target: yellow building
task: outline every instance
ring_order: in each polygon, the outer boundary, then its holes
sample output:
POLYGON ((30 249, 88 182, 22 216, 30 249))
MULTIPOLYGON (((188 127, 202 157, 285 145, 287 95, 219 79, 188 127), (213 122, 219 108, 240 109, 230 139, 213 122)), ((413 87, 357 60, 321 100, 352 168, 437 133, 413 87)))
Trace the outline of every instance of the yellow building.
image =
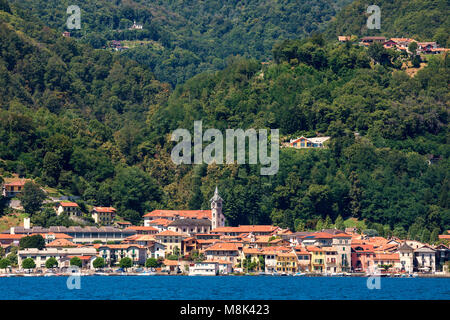
POLYGON ((308 246, 310 247, 306 247, 307 251, 311 253, 311 266, 310 270, 313 272, 323 272, 325 268, 325 256, 326 256, 325 252, 322 248, 313 246, 308 246))
POLYGON ((277 265, 276 263, 278 273, 292 273, 297 272, 298 268, 297 260, 297 256, 294 252, 291 252, 287 253, 278 253, 277 258, 277 265))
POLYGON ((173 253, 176 247, 178 249, 179 253, 182 253, 182 242, 185 238, 189 237, 185 234, 183 234, 168 230, 164 231, 154 235, 154 237, 158 243, 162 243, 165 247, 165 251, 166 255, 168 255, 173 254, 173 253))

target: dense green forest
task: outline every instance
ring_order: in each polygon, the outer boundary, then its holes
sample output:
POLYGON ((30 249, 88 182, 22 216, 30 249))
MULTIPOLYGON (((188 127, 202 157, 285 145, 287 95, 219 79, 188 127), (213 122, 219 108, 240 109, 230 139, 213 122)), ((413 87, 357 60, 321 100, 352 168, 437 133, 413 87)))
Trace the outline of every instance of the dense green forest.
POLYGON ((280 41, 272 49, 272 64, 262 64, 261 60, 236 57, 228 60, 224 70, 200 74, 173 89, 156 79, 150 68, 119 54, 97 49, 69 38, 43 25, 33 16, 11 15, 4 0, 0 0, 0 126, 0 169, 5 174, 15 172, 44 184, 83 197, 81 203, 116 206, 124 218, 136 223, 146 211, 158 208, 209 208, 208 200, 217 184, 224 202, 224 212, 230 225, 253 223, 272 223, 297 230, 313 229, 339 217, 366 220, 367 227, 377 230, 380 234, 425 239, 450 228, 448 127, 450 60, 445 56, 430 57, 427 66, 411 77, 400 69, 401 63, 410 58, 378 46, 369 49, 325 40, 319 35, 303 40, 280 41), (332 136, 329 148, 317 150, 296 150, 282 148, 280 152, 280 170, 275 176, 260 176, 258 167, 253 165, 174 165, 170 159, 171 148, 170 133, 177 128, 192 129, 193 121, 203 119, 204 127, 225 128, 279 128, 283 137, 326 135, 332 136), (439 161, 427 162, 431 154, 439 161))
POLYGON ((77 1, 59 0, 38 1, 34 0, 16 0, 11 2, 23 9, 18 13, 22 16, 32 15, 39 18, 47 25, 59 31, 67 30, 65 25, 68 15, 65 11, 69 5, 79 5, 81 10, 81 30, 71 30, 72 35, 98 48, 105 46, 109 40, 145 40, 149 41, 125 51, 123 54, 151 67, 158 79, 173 84, 182 83, 198 73, 225 68, 227 57, 237 55, 259 59, 270 59, 272 46, 278 40, 299 38, 324 29, 325 23, 331 19, 341 7, 352 0, 309 0, 305 1, 287 0, 276 1, 246 0, 225 1, 221 0, 182 0, 128 0, 124 1, 96 0, 77 1), (143 26, 143 30, 128 30, 134 21, 143 26))
POLYGON ((328 28, 327 33, 330 38, 334 38, 339 35, 354 35, 358 36, 375 35, 383 35, 389 37, 410 37, 420 41, 437 41, 442 47, 450 47, 450 8, 448 0, 356 0, 340 11, 337 15, 328 28), (381 10, 381 30, 374 29, 372 30, 367 29, 366 24, 367 19, 370 14, 366 14, 366 8, 371 5, 378 5, 381 10))

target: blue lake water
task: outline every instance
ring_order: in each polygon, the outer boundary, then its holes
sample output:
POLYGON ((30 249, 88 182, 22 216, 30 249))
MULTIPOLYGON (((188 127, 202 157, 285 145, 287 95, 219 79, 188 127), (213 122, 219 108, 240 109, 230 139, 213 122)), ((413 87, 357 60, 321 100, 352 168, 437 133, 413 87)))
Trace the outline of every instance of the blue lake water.
POLYGON ((206 300, 288 300, 335 299, 353 300, 358 299, 379 299, 450 300, 450 278, 380 278, 380 289, 367 289, 367 278, 361 277, 299 277, 251 276, 192 277, 186 276, 92 276, 80 278, 81 289, 67 289, 67 277, 30 277, 0 278, 0 300, 22 299, 27 300, 39 299, 44 300, 62 300, 66 299, 83 300, 206 300))

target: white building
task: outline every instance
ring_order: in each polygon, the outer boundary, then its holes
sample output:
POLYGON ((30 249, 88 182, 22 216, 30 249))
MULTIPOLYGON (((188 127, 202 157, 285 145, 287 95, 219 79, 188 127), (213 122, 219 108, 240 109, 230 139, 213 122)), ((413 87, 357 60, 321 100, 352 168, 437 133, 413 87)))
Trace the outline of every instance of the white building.
POLYGON ((417 271, 426 272, 433 272, 433 274, 436 270, 436 254, 435 250, 425 245, 425 246, 422 247, 414 250, 415 262, 415 267, 417 271))
POLYGON ((95 248, 91 247, 71 247, 69 248, 45 248, 41 250, 34 248, 30 248, 19 250, 17 254, 18 260, 18 264, 21 268, 23 259, 29 258, 33 259, 35 263, 37 268, 45 268, 45 262, 51 257, 56 258, 59 267, 69 266, 69 262, 70 258, 76 256, 85 261, 83 261, 87 267, 92 268, 92 261, 96 258, 97 252, 95 248))

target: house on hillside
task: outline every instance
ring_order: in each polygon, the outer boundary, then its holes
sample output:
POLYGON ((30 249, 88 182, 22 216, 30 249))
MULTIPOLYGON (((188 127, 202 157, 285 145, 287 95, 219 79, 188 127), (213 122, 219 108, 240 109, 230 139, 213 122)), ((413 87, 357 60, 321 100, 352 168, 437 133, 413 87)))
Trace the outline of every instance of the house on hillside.
POLYGON ((6 183, 4 183, 2 187, 2 195, 5 197, 11 198, 16 196, 22 192, 25 184, 27 182, 24 178, 20 180, 13 181, 6 183))
POLYGON ((295 139, 291 139, 289 143, 289 147, 298 148, 296 149, 307 148, 324 148, 327 141, 330 140, 330 137, 317 137, 307 138, 303 136, 300 137, 295 139))
POLYGON ((112 207, 94 207, 92 210, 92 218, 94 219, 95 223, 108 226, 112 224, 116 214, 116 209, 112 207))
POLYGON ((374 43, 380 43, 382 44, 386 42, 386 38, 381 36, 368 36, 362 38, 360 44, 364 45, 365 46, 369 46, 374 43))
POLYGON ((66 214, 69 218, 73 219, 76 218, 80 218, 82 215, 81 210, 76 202, 60 202, 55 209, 58 216, 62 214, 66 214))

